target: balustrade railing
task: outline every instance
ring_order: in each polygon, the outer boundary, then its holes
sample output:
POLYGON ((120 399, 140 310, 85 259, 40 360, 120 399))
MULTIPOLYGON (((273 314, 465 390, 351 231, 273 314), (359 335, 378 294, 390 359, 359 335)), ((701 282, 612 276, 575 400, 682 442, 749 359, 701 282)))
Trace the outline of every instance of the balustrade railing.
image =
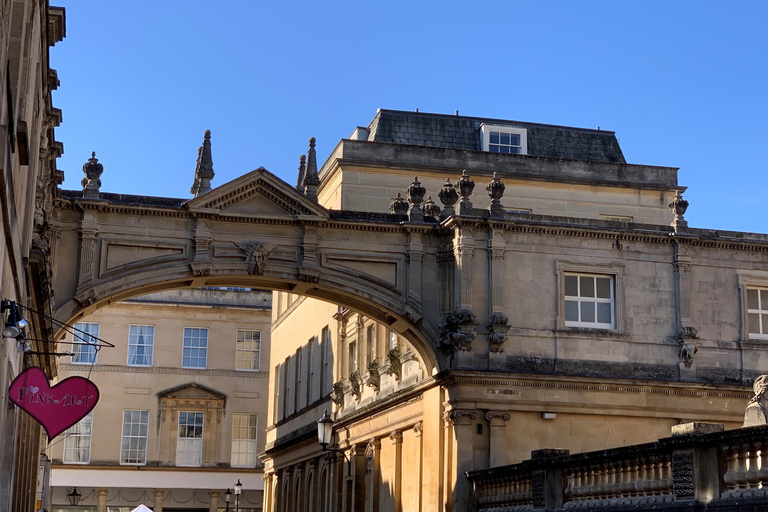
POLYGON ((652 509, 666 502, 707 503, 717 501, 725 503, 747 500, 754 505, 763 503, 768 511, 768 426, 764 426, 722 431, 722 427, 699 423, 675 426, 673 436, 656 442, 572 455, 565 450, 541 450, 533 453, 531 459, 518 464, 466 473, 474 492, 475 511, 500 512, 537 509, 556 510, 591 510, 606 506, 622 506, 636 510, 652 509))

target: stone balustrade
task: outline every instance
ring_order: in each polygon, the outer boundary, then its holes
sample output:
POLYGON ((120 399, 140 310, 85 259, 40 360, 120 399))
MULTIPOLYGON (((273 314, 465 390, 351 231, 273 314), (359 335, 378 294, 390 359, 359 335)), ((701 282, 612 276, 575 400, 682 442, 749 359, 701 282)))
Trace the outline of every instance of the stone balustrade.
POLYGON ((467 476, 473 489, 475 510, 485 512, 507 512, 527 510, 706 510, 714 506, 719 511, 768 510, 768 425, 724 431, 721 425, 693 423, 673 427, 673 436, 650 443, 572 455, 566 450, 536 450, 530 459, 518 464, 470 472, 467 476))

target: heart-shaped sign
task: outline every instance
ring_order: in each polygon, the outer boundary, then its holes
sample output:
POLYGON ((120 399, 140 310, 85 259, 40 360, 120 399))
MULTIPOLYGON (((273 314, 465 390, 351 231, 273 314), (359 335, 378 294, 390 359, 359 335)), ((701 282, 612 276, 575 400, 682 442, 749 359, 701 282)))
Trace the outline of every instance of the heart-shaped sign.
POLYGON ((48 435, 49 441, 87 415, 95 406, 99 399, 99 391, 96 385, 86 378, 77 376, 67 378, 51 387, 45 373, 40 367, 30 367, 18 375, 13 381, 9 390, 10 400, 42 425, 48 435))

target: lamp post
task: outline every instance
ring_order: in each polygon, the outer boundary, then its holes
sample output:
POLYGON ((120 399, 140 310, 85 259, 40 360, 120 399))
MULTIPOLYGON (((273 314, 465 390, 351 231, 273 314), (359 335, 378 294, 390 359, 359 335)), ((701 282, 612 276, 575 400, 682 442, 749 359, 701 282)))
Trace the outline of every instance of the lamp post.
POLYGON ((235 502, 236 512, 239 512, 239 501, 242 490, 242 484, 238 478, 236 485, 235 483, 235 502))
POLYGON ((68 502, 69 500, 70 505, 75 506, 77 506, 79 503, 82 495, 79 493, 76 487, 75 486, 71 492, 67 494, 68 502))
POLYGON ((318 440, 321 445, 323 451, 339 453, 347 460, 348 470, 347 475, 351 477, 351 461, 342 450, 335 448, 328 448, 328 446, 331 442, 333 431, 333 427, 334 423, 326 410, 321 418, 317 421, 318 435, 318 440))
POLYGON ((224 495, 224 499, 226 504, 226 512, 229 512, 229 505, 231 498, 232 493, 230 489, 229 488, 225 491, 224 495))

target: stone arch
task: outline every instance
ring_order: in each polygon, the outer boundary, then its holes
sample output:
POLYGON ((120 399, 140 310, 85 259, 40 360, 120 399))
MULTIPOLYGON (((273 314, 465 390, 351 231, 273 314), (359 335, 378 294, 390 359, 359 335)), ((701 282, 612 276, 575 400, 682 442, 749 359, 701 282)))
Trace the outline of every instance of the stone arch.
POLYGON ((364 215, 330 211, 308 199, 264 169, 259 169, 189 201, 104 194, 96 201, 63 193, 56 203, 59 234, 52 244, 49 256, 53 264, 52 285, 57 294, 51 308, 57 321, 71 323, 103 306, 138 295, 170 289, 209 286, 244 286, 289 292, 330 302, 355 310, 397 332, 412 345, 428 373, 446 368, 446 357, 436 349, 438 313, 423 306, 421 297, 436 294, 436 283, 421 279, 424 243, 435 226, 405 224, 385 218, 369 218, 364 215))

